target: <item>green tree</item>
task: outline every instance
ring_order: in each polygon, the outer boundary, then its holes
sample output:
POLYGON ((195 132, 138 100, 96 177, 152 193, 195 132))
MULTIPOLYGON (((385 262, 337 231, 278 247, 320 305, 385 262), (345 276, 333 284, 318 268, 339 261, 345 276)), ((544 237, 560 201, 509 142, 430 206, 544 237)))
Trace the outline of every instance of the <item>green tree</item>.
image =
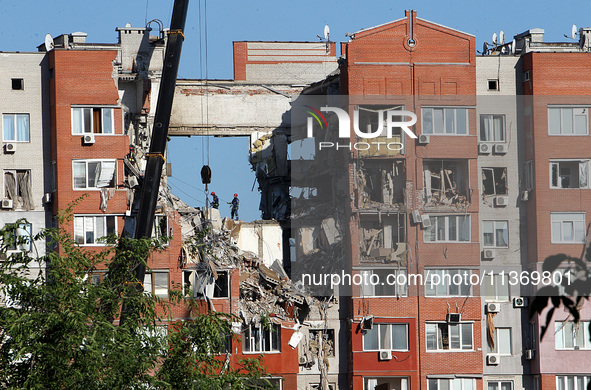
MULTIPOLYGON (((163 332, 162 324, 170 319, 170 302, 138 290, 129 265, 145 260, 150 251, 158 250, 158 240, 131 240, 109 236, 105 250, 98 252, 89 252, 78 246, 68 232, 62 229, 47 229, 33 237, 19 236, 17 230, 24 220, 0 229, 0 255, 6 258, 0 265, 0 283, 5 303, 0 309, 0 387, 10 389, 176 389, 201 388, 210 389, 243 388, 251 379, 263 376, 264 372, 257 359, 241 362, 240 369, 224 366, 225 360, 215 353, 222 351, 223 343, 229 333, 231 317, 218 314, 197 315, 190 322, 176 322, 169 332, 163 332), (135 309, 122 326, 117 325, 117 318, 124 298, 135 309), (34 243, 48 242, 53 246, 59 246, 60 252, 50 250, 42 257, 34 256, 34 243), (91 277, 99 265, 108 266, 108 272, 101 282, 91 277), (38 275, 30 275, 30 269, 35 262, 47 269, 38 275), (28 243, 33 243, 33 250, 15 252, 10 250, 28 243)), ((180 291, 170 293, 180 302, 185 301, 180 291)), ((71 217, 71 210, 67 210, 62 222, 71 217)))

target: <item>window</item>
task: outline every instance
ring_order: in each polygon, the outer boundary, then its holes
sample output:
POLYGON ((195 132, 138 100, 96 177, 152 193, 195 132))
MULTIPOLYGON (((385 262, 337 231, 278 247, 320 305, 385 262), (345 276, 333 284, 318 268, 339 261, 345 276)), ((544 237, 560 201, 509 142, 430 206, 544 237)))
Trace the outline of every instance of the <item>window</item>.
POLYGON ((3 142, 30 142, 30 121, 29 114, 3 114, 3 142))
POLYGON ((548 107, 548 135, 588 135, 588 108, 564 107, 548 107))
POLYGON ((465 269, 431 269, 426 270, 425 281, 425 295, 434 297, 461 296, 471 296, 471 290, 469 281, 472 271, 465 269))
POLYGON ((13 78, 12 80, 11 78, 12 90, 24 90, 24 79, 20 78, 13 78))
POLYGON ((483 280, 484 287, 485 301, 510 301, 510 292, 509 275, 505 274, 501 275, 497 274, 491 276, 490 274, 484 276, 484 282, 483 280))
POLYGON ((409 378, 403 377, 388 376, 386 377, 376 377, 372 378, 364 377, 364 390, 382 390, 386 389, 407 390, 409 389, 409 378))
POLYGON ((476 386, 473 379, 469 378, 455 378, 453 379, 428 379, 428 390, 475 390, 476 386))
POLYGON ((334 329, 310 329, 309 332, 310 341, 316 342, 316 345, 320 346, 322 341, 324 343, 325 353, 325 357, 335 357, 335 342, 334 329))
POLYGON ((556 390, 586 390, 588 385, 591 381, 591 376, 584 376, 580 375, 578 376, 556 376, 557 383, 556 390))
POLYGON ((551 214, 551 239, 552 243, 584 243, 585 237, 585 212, 575 213, 566 213, 556 212, 551 214))
POLYGON ((113 108, 72 107, 72 134, 96 133, 107 134, 114 134, 114 112, 113 108))
POLYGON ((468 135, 468 108, 444 108, 422 107, 422 134, 447 134, 468 135))
POLYGON ((480 141, 487 142, 505 142, 505 115, 489 114, 480 115, 480 141))
POLYGON ((392 350, 403 351, 408 351, 408 324, 403 323, 395 324, 374 323, 372 328, 364 331, 363 340, 363 350, 366 351, 392 350))
POLYGON ((446 323, 426 323, 426 338, 427 350, 437 351, 446 350, 457 350, 455 351, 469 350, 473 349, 473 323, 460 323, 456 324, 446 323))
POLYGON ((271 324, 269 330, 262 326, 258 328, 253 325, 249 325, 243 329, 243 352, 280 352, 280 326, 276 324, 271 324))
POLYGON ((482 221, 483 239, 483 243, 484 247, 508 247, 508 221, 482 221))
POLYGON ((31 251, 32 245, 31 234, 32 236, 32 224, 25 222, 20 222, 18 223, 6 224, 5 226, 7 229, 3 238, 3 243, 8 251, 21 251, 26 252, 31 251))
POLYGON ((397 270, 392 268, 390 269, 361 270, 362 280, 368 283, 362 285, 362 292, 363 296, 407 296, 408 292, 407 288, 407 284, 402 284, 398 285, 397 281, 400 280, 398 274, 403 280, 401 281, 406 281, 406 270, 397 270))
POLYGON ((165 239, 169 237, 168 226, 168 219, 166 215, 156 215, 154 221, 154 225, 152 235, 152 237, 159 239, 165 238, 165 239))
POLYGON ((482 175, 483 195, 507 195, 507 168, 502 167, 500 168, 482 168, 482 175))
POLYGON ((493 382, 488 382, 487 387, 488 390, 512 390, 512 382, 510 381, 495 381, 493 382))
POLYGON ((105 245, 100 239, 111 234, 117 234, 116 221, 116 216, 99 216, 74 216, 74 231, 75 243, 82 245, 105 245))
POLYGON ((108 187, 115 188, 116 178, 116 170, 117 164, 115 160, 73 160, 73 181, 75 189, 94 189, 108 187))
POLYGON ((144 293, 147 294, 151 293, 159 297, 164 298, 168 298, 169 276, 168 272, 159 272, 153 271, 150 273, 146 273, 144 277, 144 293))
POLYGON ((29 170, 4 170, 4 185, 5 189, 4 194, 4 198, 9 199, 13 201, 12 209, 21 208, 25 210, 32 210, 34 207, 32 196, 31 179, 29 170))
POLYGON ((511 328, 502 328, 496 327, 494 334, 494 345, 492 348, 488 344, 488 353, 496 353, 502 355, 512 355, 511 340, 511 328))
POLYGON ((488 86, 488 90, 492 90, 496 91, 499 90, 498 85, 498 79, 491 79, 493 80, 488 80, 487 84, 488 86))
POLYGON ((447 216, 430 216, 431 226, 426 229, 424 235, 424 242, 470 242, 470 215, 449 215, 447 216))
POLYGON ((424 182, 424 187, 426 202, 437 205, 451 205, 464 204, 469 201, 469 173, 467 160, 442 160, 424 160, 423 164, 424 182))
POLYGON ((569 188, 589 188, 589 160, 556 161, 550 160, 550 188, 560 188, 564 189, 569 188))
POLYGON ((589 321, 581 321, 577 323, 569 321, 555 321, 555 349, 591 349, 591 342, 589 338, 589 321))
POLYGON ((230 287, 229 283, 230 279, 228 271, 216 271, 217 277, 216 279, 212 274, 199 270, 183 270, 183 281, 185 288, 185 295, 193 298, 206 296, 210 298, 228 298, 230 295, 230 287))
POLYGON ((523 81, 526 82, 530 80, 531 76, 531 72, 532 71, 528 70, 526 71, 525 71, 523 76, 523 81))

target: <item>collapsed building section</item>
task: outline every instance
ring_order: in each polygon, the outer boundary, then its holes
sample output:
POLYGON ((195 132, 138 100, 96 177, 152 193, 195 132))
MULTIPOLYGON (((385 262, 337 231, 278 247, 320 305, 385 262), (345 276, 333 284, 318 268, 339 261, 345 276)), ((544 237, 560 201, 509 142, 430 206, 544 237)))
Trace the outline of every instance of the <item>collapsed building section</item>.
POLYGON ((385 159, 359 159, 356 163, 356 184, 359 190, 357 202, 358 208, 377 208, 382 209, 395 207, 399 208, 404 205, 406 176, 405 164, 405 160, 385 159))

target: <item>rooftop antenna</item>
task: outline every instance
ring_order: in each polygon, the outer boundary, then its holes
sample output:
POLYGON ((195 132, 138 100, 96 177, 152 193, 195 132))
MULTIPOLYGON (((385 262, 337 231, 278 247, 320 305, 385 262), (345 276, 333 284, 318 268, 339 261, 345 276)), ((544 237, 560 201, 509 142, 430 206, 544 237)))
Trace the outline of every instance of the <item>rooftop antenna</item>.
POLYGON ((498 41, 497 40, 497 34, 495 31, 492 36, 492 44, 496 46, 498 41))
POLYGON ((45 50, 48 52, 54 49, 54 42, 52 37, 51 34, 47 33, 45 37, 45 50))
POLYGON ((576 38, 577 32, 577 28, 576 24, 573 24, 571 30, 571 38, 574 39, 576 38))
POLYGON ((483 48, 482 53, 483 55, 487 55, 488 53, 488 43, 485 41, 483 44, 483 48))
POLYGON ((499 34, 499 37, 500 45, 504 45, 505 43, 505 35, 504 31, 501 30, 499 34))
POLYGON ((328 25, 325 25, 323 35, 325 40, 329 41, 330 33, 330 29, 328 25))

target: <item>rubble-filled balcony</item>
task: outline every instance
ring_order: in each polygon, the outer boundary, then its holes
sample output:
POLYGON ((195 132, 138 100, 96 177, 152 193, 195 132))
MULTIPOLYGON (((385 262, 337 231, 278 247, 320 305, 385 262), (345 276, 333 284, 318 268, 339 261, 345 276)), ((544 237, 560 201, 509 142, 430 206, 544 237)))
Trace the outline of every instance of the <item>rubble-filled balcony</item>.
POLYGON ((357 201, 357 207, 360 209, 400 209, 404 206, 406 177, 405 160, 399 159, 359 159, 356 164, 356 181, 359 191, 357 201))
POLYGON ((386 263, 399 262, 401 266, 406 266, 406 255, 407 251, 406 240, 406 214, 401 213, 388 214, 379 213, 375 214, 360 214, 359 223, 360 253, 360 261, 363 263, 386 263))
POLYGON ((424 184, 424 196, 425 206, 443 207, 447 206, 451 208, 466 207, 470 204, 469 173, 468 160, 450 160, 439 159, 435 160, 424 160, 423 164, 424 184))

